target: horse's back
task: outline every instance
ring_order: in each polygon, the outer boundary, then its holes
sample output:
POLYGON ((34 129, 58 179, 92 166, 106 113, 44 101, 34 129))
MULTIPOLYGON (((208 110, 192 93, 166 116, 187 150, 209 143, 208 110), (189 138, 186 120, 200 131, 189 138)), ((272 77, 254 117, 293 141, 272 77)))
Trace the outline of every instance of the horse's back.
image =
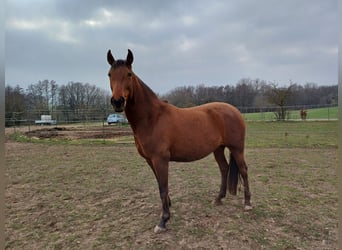
POLYGON ((223 126, 228 127, 235 127, 232 125, 236 124, 239 128, 239 130, 245 130, 245 123, 243 118, 240 112, 237 108, 230 104, 221 102, 213 102, 194 107, 188 109, 191 110, 195 111, 197 110, 206 113, 211 120, 216 124, 223 123, 223 126))
MULTIPOLYGON (((239 110, 230 104, 217 102, 205 104, 199 106, 188 108, 176 108, 174 112, 172 112, 173 117, 173 121, 177 121, 178 128, 173 131, 179 130, 183 138, 189 138, 188 140, 192 141, 194 137, 199 137, 208 144, 212 144, 212 147, 223 145, 230 147, 242 148, 244 147, 245 131, 245 125, 244 120, 239 110)), ((198 140, 199 143, 202 140, 198 140)))

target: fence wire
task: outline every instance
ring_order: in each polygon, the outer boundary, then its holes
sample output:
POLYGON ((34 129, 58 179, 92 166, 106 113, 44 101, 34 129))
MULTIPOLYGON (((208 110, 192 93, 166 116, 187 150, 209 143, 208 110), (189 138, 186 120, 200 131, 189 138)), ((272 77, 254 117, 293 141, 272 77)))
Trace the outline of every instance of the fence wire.
MULTIPOLYGON (((5 117, 5 123, 6 127, 35 125, 36 121, 41 119, 41 115, 50 115, 52 119, 56 121, 56 125, 66 124, 81 123, 83 124, 101 122, 106 122, 108 115, 114 113, 112 108, 106 109, 86 109, 64 110, 31 110, 19 112, 6 112, 5 117)), ((285 116, 283 120, 302 120, 301 112, 304 110, 307 114, 305 119, 330 120, 337 120, 337 105, 312 105, 310 106, 285 106, 284 108, 286 112, 285 116)), ((280 108, 278 107, 237 107, 243 115, 246 121, 252 121, 256 120, 260 121, 266 121, 279 120, 278 114, 279 116, 280 108)))

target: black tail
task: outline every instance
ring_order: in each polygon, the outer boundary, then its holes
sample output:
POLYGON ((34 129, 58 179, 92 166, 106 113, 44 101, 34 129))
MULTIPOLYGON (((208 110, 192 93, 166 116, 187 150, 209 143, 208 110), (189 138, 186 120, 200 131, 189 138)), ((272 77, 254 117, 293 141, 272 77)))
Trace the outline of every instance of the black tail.
POLYGON ((230 194, 235 195, 237 194, 237 189, 239 177, 239 169, 235 160, 232 154, 230 154, 229 168, 228 179, 228 190, 230 194))

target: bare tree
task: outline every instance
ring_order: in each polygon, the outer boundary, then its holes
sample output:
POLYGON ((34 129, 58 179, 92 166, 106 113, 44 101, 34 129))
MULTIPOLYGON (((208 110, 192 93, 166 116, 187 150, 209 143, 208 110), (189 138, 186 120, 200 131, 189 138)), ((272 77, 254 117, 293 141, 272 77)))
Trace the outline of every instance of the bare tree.
POLYGON ((18 123, 18 122, 24 118, 26 112, 25 99, 25 95, 22 88, 18 85, 16 87, 6 86, 5 89, 5 120, 6 118, 5 125, 7 126, 11 126, 18 123))
POLYGON ((27 90, 28 100, 29 104, 28 105, 30 109, 37 109, 52 112, 55 107, 56 107, 57 103, 57 94, 58 86, 54 80, 48 81, 50 80, 45 80, 41 81, 38 81, 38 83, 29 85, 28 89, 27 90))
POLYGON ((256 95, 255 86, 253 83, 253 81, 248 78, 242 78, 237 84, 235 88, 235 105, 239 107, 251 107, 253 104, 254 98, 256 95))
POLYGON ((188 107, 195 106, 196 99, 194 96, 194 94, 195 88, 191 86, 186 86, 182 87, 178 87, 170 92, 166 95, 161 98, 168 100, 167 101, 179 107, 188 107))
POLYGON ((270 85, 270 88, 266 95, 270 104, 272 104, 276 105, 279 109, 275 112, 276 118, 277 120, 281 120, 284 121, 288 116, 288 112, 286 108, 287 105, 290 98, 292 94, 292 88, 296 85, 292 84, 288 87, 279 87, 274 83, 270 85))

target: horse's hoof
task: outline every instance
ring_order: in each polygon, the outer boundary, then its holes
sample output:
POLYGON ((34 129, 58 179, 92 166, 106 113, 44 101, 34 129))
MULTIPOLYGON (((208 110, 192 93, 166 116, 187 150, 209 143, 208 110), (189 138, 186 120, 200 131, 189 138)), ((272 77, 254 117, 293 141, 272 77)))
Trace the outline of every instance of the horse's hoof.
POLYGON ((217 198, 214 202, 214 205, 219 206, 223 205, 222 201, 221 200, 217 200, 217 198))
POLYGON ((244 210, 245 211, 249 211, 253 209, 254 208, 250 205, 245 205, 244 210))
POLYGON ((157 233, 162 233, 168 230, 165 228, 163 228, 157 225, 156 227, 155 225, 154 232, 154 233, 159 234, 157 233))

